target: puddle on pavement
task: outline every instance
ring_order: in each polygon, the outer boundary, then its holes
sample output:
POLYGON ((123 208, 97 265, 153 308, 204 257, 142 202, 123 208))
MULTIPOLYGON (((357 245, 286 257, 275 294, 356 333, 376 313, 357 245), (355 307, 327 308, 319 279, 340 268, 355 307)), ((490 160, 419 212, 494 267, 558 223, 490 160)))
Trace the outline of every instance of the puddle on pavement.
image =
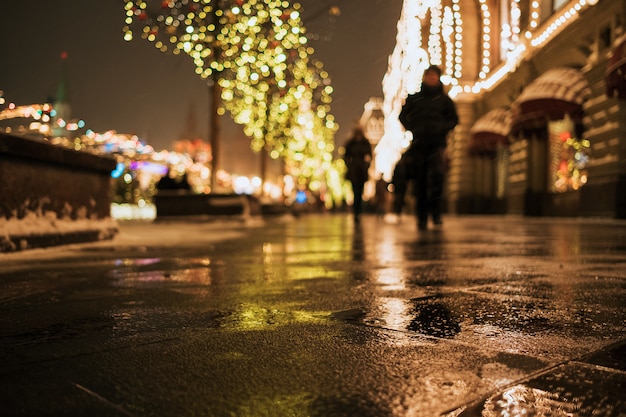
POLYGON ((437 297, 424 298, 412 300, 413 307, 409 312, 411 319, 407 329, 416 332, 430 336, 442 338, 452 338, 461 331, 460 323, 459 319, 455 316, 445 303, 437 301, 437 297))
POLYGON ((553 358, 574 357, 599 347, 597 341, 597 335, 620 331, 621 322, 618 317, 611 319, 610 310, 597 312, 578 309, 571 305, 545 300, 514 296, 475 294, 463 292, 442 294, 410 299, 391 297, 379 297, 367 307, 334 313, 332 317, 337 320, 416 335, 446 339, 453 339, 468 343, 482 345, 487 343, 494 349, 515 353, 553 358), (591 326, 598 321, 603 326, 591 326))
POLYGON ((548 372, 535 377, 521 384, 517 384, 469 406, 463 406, 444 415, 451 417, 506 416, 528 415, 533 416, 623 416, 623 411, 626 406, 626 399, 623 391, 626 384, 626 374, 592 366, 576 363, 569 363, 553 369, 548 372))
POLYGON ((350 314, 346 312, 334 316, 339 319, 352 322, 360 322, 370 325, 392 328, 403 331, 409 331, 442 338, 451 338, 458 334, 464 328, 468 331, 474 331, 478 328, 492 328, 494 332, 512 331, 528 334, 544 331, 558 325, 553 323, 545 305, 534 300, 528 301, 507 299, 506 303, 501 300, 465 294, 453 294, 449 295, 437 295, 413 299, 403 302, 403 308, 394 308, 397 317, 391 317, 388 311, 383 311, 384 303, 369 310, 349 310, 350 314))

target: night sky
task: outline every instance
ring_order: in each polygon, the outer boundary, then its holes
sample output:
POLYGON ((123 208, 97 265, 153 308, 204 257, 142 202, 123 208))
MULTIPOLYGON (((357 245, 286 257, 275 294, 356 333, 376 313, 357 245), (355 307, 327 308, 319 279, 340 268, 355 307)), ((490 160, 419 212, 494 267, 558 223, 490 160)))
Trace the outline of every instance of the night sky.
MULTIPOLYGON (((84 119, 88 127, 97 132, 116 130, 121 133, 134 133, 159 150, 170 148, 170 144, 186 133, 189 115, 193 112, 197 121, 195 133, 206 139, 208 130, 208 89, 205 81, 195 74, 190 58, 182 55, 176 56, 158 51, 153 45, 137 36, 130 43, 123 40, 124 13, 122 0, 21 0, 2 3, 0 31, 0 87, 7 101, 21 105, 45 102, 48 97, 54 97, 62 71, 61 53, 67 51, 66 65, 69 82, 69 96, 72 108, 72 117, 84 119)), ((387 68, 388 56, 392 53, 402 4, 402 0, 304 0, 302 16, 317 59, 322 61, 331 78, 334 91, 331 112, 341 126, 336 138, 337 146, 343 144, 355 121, 361 116, 365 102, 372 96, 382 97, 381 83, 387 68), (324 11, 332 5, 339 5, 341 12, 334 22, 324 11)), ((249 141, 227 115, 222 120, 222 160, 225 169, 243 174, 255 173, 257 159, 249 148, 249 141)))

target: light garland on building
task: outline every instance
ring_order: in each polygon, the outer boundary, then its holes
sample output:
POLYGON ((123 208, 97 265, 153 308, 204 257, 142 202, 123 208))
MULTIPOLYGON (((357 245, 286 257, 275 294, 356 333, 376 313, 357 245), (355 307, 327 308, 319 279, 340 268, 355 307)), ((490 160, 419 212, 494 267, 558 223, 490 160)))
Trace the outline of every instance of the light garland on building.
POLYGON ((462 67, 463 59, 462 49, 463 43, 463 21, 462 16, 460 10, 460 0, 453 0, 452 11, 455 24, 454 27, 454 62, 453 75, 455 79, 460 79, 463 75, 463 65, 462 67))
POLYGON ((431 17, 430 22, 430 26, 428 42, 428 52, 431 64, 442 66, 442 62, 442 10, 442 6, 440 2, 435 2, 430 8, 430 13, 431 17))
MULTIPOLYGON (((519 43, 511 45, 511 50, 507 53, 504 61, 483 80, 478 80, 471 84, 455 86, 450 90, 450 96, 454 98, 461 94, 479 94, 494 87, 511 72, 515 71, 519 64, 524 58, 560 33, 576 19, 585 8, 593 6, 597 4, 597 0, 577 0, 573 5, 556 13, 544 24, 545 28, 535 36, 531 30, 525 33, 526 43, 520 38, 519 43)), ((513 19, 519 18, 518 13, 521 14, 519 7, 519 0, 513 0, 511 4, 511 15, 513 19)), ((519 21, 512 20, 512 33, 519 27, 519 21)))
POLYGON ((542 32, 533 38, 531 34, 526 36, 531 38, 530 43, 533 47, 538 47, 553 38, 578 17, 579 13, 586 7, 595 5, 598 1, 590 0, 578 0, 574 5, 569 8, 566 8, 559 13, 552 16, 550 22, 542 32))
POLYGON ((521 27, 521 10, 519 4, 521 0, 513 0, 510 6, 511 32, 512 30, 511 39, 513 45, 517 45, 520 41, 521 27))
POLYGON ((398 119, 405 96, 419 90, 421 77, 428 64, 428 54, 422 47, 422 32, 421 19, 426 18, 427 6, 413 0, 404 0, 400 19, 397 25, 396 45, 390 57, 387 72, 383 78, 383 88, 384 94, 382 110, 384 115, 384 133, 374 151, 376 174, 382 173, 385 180, 390 181, 395 162, 399 159, 402 153, 409 145, 411 139, 404 130, 398 119))
POLYGON ((485 79, 491 68, 491 54, 490 50, 491 46, 491 37, 490 33, 491 29, 491 15, 486 0, 480 0, 480 8, 482 19, 482 43, 481 48, 482 54, 481 69, 478 75, 479 79, 485 79))
POLYGON ((543 24, 543 29, 535 33, 540 27, 540 0, 532 0, 530 4, 529 29, 521 37, 521 0, 510 0, 507 17, 499 28, 502 52, 500 64, 494 68, 491 48, 493 24, 492 15, 488 0, 479 0, 479 10, 481 19, 480 32, 480 58, 478 76, 471 82, 459 83, 465 73, 463 66, 463 23, 460 0, 452 0, 451 12, 442 5, 442 0, 404 0, 398 27, 396 46, 389 58, 389 68, 383 80, 385 127, 385 133, 375 150, 377 168, 387 179, 400 155, 410 142, 397 119, 406 94, 417 92, 424 68, 430 63, 444 65, 443 83, 451 85, 449 95, 454 98, 464 95, 477 95, 491 89, 516 69, 523 59, 554 37, 575 20, 584 9, 596 5, 599 0, 575 0, 572 5, 556 13, 543 24), (422 36, 422 28, 430 12, 429 35, 425 51, 422 36), (451 37, 454 32, 454 43, 451 37))

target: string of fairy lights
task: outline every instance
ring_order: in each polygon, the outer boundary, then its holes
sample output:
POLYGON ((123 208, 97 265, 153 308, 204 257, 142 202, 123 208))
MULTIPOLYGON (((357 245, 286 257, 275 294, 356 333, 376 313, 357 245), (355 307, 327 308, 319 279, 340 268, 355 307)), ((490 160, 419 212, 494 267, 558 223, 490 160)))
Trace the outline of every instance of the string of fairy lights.
MULTIPOLYGON (((244 133, 251 138, 251 148, 256 151, 265 150, 274 159, 284 159, 287 172, 297 177, 300 183, 316 189, 329 182, 325 177, 328 172, 342 169, 340 161, 333 161, 334 143, 333 139, 337 126, 330 111, 332 88, 328 74, 323 68, 322 63, 312 58, 314 52, 307 42, 298 4, 282 0, 196 0, 161 1, 128 0, 125 5, 124 40, 131 41, 137 33, 161 51, 188 55, 194 62, 196 73, 203 78, 212 80, 220 89, 221 102, 220 113, 229 112, 235 122, 243 126, 244 133)), ((339 184, 329 185, 336 188, 339 184)))
MULTIPOLYGON (((402 14, 398 23, 397 42, 393 52, 390 56, 388 70, 383 81, 385 124, 385 132, 376 149, 376 166, 386 178, 390 178, 392 169, 402 152, 411 142, 398 121, 399 110, 406 95, 420 90, 419 81, 425 68, 431 64, 440 65, 443 71, 442 82, 450 87, 449 94, 453 97, 477 95, 492 88, 513 71, 525 57, 557 35, 578 17, 582 11, 597 4, 599 0, 562 0, 558 10, 551 11, 549 16, 542 15, 542 0, 502 0, 496 3, 488 0, 478 0, 478 7, 472 14, 477 13, 479 18, 478 68, 475 75, 470 74, 475 63, 464 60, 463 49, 474 39, 468 39, 460 0, 403 0, 402 14), (527 27, 522 28, 522 16, 527 13, 527 27), (499 57, 493 56, 498 46, 499 57), (499 39, 499 46, 494 43, 494 39, 499 39), (499 27, 493 24, 499 21, 499 27)), ((469 3, 463 3, 463 7, 467 7, 469 3)), ((473 2, 468 7, 476 7, 473 2)))
MULTIPOLYGON (((299 5, 284 0, 126 0, 124 7, 125 15, 124 40, 131 41, 136 36, 145 39, 164 53, 187 54, 194 63, 196 75, 214 82, 220 89, 221 113, 228 112, 250 138, 251 147, 256 151, 265 150, 271 158, 284 160, 287 171, 312 188, 318 187, 343 169, 341 162, 333 159, 333 139, 337 126, 330 111, 333 89, 323 64, 313 58, 314 51, 308 44, 299 5)), ((396 120, 402 98, 418 90, 422 71, 430 64, 442 65, 444 82, 450 87, 450 96, 476 95, 495 86, 514 69, 524 57, 550 40, 577 18, 582 11, 597 4, 598 0, 562 0, 560 9, 547 16, 542 16, 542 0, 504 0, 497 2, 478 0, 474 7, 479 21, 477 32, 470 32, 461 12, 468 5, 460 0, 403 0, 402 16, 398 24, 397 44, 389 60, 389 69, 383 81, 385 124, 385 133, 377 148, 376 166, 387 178, 401 152, 410 142, 396 120), (478 34, 478 62, 469 63, 463 53, 478 34)))

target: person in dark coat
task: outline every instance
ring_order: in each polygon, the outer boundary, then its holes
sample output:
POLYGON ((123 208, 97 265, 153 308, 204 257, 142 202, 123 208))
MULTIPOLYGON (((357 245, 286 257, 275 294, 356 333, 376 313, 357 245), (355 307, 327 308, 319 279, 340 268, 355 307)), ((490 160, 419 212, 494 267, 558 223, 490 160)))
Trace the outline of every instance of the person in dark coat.
POLYGON ((396 216, 398 221, 400 220, 402 214, 406 192, 411 178, 411 162, 407 153, 403 153, 401 157, 397 162, 393 172, 392 180, 393 188, 393 212, 396 216))
POLYGON ((355 222, 359 223, 359 217, 362 211, 362 201, 365 184, 369 177, 368 173, 372 157, 372 148, 370 142, 365 136, 362 128, 356 127, 353 131, 351 137, 346 143, 345 147, 344 159, 347 169, 346 177, 351 183, 354 196, 353 211, 355 222))
POLYGON ((441 72, 440 68, 432 65, 424 73, 420 92, 408 96, 399 116, 399 120, 407 130, 412 132, 413 137, 411 145, 407 151, 412 161, 412 167, 416 200, 416 211, 419 230, 426 230, 429 213, 435 226, 442 224, 441 215, 441 204, 445 171, 447 166, 445 151, 447 143, 447 135, 458 123, 458 117, 454 102, 450 98, 444 91, 440 80, 441 72))
POLYGON ((156 185, 156 189, 159 191, 170 191, 178 189, 178 185, 175 179, 171 175, 172 170, 168 168, 168 170, 159 180, 156 185))
POLYGON ((174 179, 175 171, 170 167, 165 175, 160 178, 156 185, 156 189, 159 191, 164 191, 168 192, 171 191, 180 190, 191 191, 191 186, 188 181, 187 173, 185 172, 180 179, 174 179))
POLYGON ((388 184, 381 175, 376 181, 375 188, 375 201, 376 213, 377 217, 382 218, 385 216, 387 208, 388 184))

